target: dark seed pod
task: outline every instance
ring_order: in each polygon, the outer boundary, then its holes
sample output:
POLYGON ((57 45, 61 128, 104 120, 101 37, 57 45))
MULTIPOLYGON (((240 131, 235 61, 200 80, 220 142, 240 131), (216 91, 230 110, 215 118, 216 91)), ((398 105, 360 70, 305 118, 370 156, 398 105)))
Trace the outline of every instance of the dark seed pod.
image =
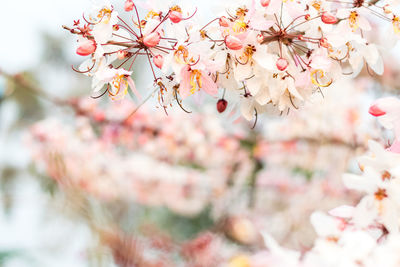
POLYGON ((219 113, 223 113, 226 109, 228 105, 228 102, 224 99, 220 99, 217 103, 217 109, 219 113))

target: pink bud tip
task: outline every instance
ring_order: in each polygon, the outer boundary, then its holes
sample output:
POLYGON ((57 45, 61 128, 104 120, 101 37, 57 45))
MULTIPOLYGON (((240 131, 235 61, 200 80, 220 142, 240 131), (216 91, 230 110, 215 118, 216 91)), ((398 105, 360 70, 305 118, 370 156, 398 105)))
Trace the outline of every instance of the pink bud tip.
POLYGON ((338 19, 333 15, 326 12, 324 12, 321 17, 321 20, 326 24, 334 24, 338 22, 338 19))
POLYGON ((325 48, 329 48, 329 44, 326 38, 321 38, 319 43, 320 45, 321 46, 325 48))
POLYGON ((162 55, 158 55, 154 57, 153 60, 153 61, 157 68, 161 69, 163 67, 164 59, 162 55))
POLYGON ((128 12, 132 11, 135 5, 132 0, 127 0, 125 3, 124 9, 127 13, 128 12))
POLYGON ((220 99, 217 103, 217 109, 219 113, 223 113, 226 109, 228 105, 228 102, 224 99, 220 99))
POLYGON ((369 112, 370 114, 376 117, 378 117, 382 116, 386 114, 386 112, 382 110, 378 107, 379 106, 375 104, 370 107, 369 112))
POLYGON ((227 18, 223 16, 223 18, 222 16, 219 20, 219 23, 221 27, 229 27, 229 22, 230 22, 227 18))
POLYGON ((154 47, 158 45, 161 39, 161 37, 159 33, 158 32, 154 32, 144 37, 143 42, 147 47, 154 47))
POLYGON ((268 7, 270 3, 270 0, 261 0, 260 2, 263 7, 268 7))
POLYGON ((80 43, 80 46, 77 48, 76 53, 81 56, 86 56, 90 55, 96 51, 97 46, 95 42, 96 41, 91 40, 87 40, 85 41, 80 43))
POLYGON ((264 36, 262 34, 258 34, 260 35, 257 35, 257 41, 260 45, 264 40, 264 36))
POLYGON ((227 35, 225 39, 225 43, 228 48, 232 50, 240 50, 243 46, 242 41, 238 38, 231 35, 227 35))
POLYGON ((392 9, 390 5, 388 4, 386 4, 383 8, 384 12, 387 14, 391 14, 392 13, 392 9))
POLYGON ((276 65, 278 69, 278 70, 282 71, 286 70, 289 64, 289 62, 284 58, 279 58, 276 63, 276 65))
POLYGON ((178 23, 182 21, 182 13, 181 13, 177 11, 171 11, 169 16, 169 20, 170 18, 171 22, 176 23, 178 23))
POLYGON ((98 111, 94 113, 94 119, 95 121, 100 122, 104 121, 106 117, 104 112, 102 111, 98 111))
POLYGON ((117 52, 117 58, 120 60, 124 60, 122 59, 126 58, 127 53, 128 52, 121 50, 117 52))

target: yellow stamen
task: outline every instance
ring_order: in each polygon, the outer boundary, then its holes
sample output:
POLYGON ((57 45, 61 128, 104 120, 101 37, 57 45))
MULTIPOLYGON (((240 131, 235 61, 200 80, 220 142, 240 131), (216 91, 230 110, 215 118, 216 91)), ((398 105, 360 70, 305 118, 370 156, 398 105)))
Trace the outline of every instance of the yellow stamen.
POLYGON ((353 32, 357 30, 359 26, 358 23, 358 18, 359 16, 357 12, 353 11, 351 13, 350 11, 349 22, 349 23, 353 31, 353 32))
POLYGON ((191 91, 190 89, 191 94, 194 94, 196 92, 197 86, 199 90, 200 89, 202 88, 202 78, 201 80, 202 75, 200 71, 198 70, 192 70, 191 72, 190 79, 191 91))
POLYGON ((175 11, 181 13, 182 13, 182 9, 177 5, 174 6, 170 8, 171 11, 175 11))
POLYGON ((318 11, 320 11, 321 7, 321 1, 320 0, 317 0, 313 1, 311 5, 318 11))
POLYGON ((333 80, 332 80, 325 84, 320 84, 322 83, 318 82, 318 75, 321 78, 325 77, 323 70, 319 69, 312 71, 310 75, 311 75, 311 80, 313 84, 319 87, 329 87, 333 82, 333 80))
POLYGON ((117 89, 115 93, 114 93, 110 91, 109 92, 110 97, 114 100, 119 100, 124 98, 128 92, 128 82, 125 76, 126 75, 116 75, 111 83, 117 89), (121 89, 123 90, 122 95, 121 93, 121 89))
POLYGON ((236 20, 233 26, 232 25, 232 30, 236 33, 242 33, 246 31, 247 29, 247 23, 246 23, 242 20, 236 20))
POLYGON ((97 16, 99 20, 102 20, 100 21, 107 24, 110 20, 111 18, 112 10, 106 7, 104 7, 104 8, 100 10, 97 16))
POLYGON ((152 10, 149 12, 148 13, 145 18, 145 20, 147 20, 151 18, 159 17, 160 15, 160 14, 152 10))
POLYGON ((249 10, 245 8, 238 8, 236 11, 236 15, 242 19, 244 18, 249 10))
POLYGON ((181 64, 185 64, 187 63, 188 55, 189 54, 187 48, 186 48, 183 46, 179 46, 177 50, 174 53, 174 57, 176 61, 177 62, 181 64))
POLYGON ((250 60, 255 52, 256 52, 256 50, 255 46, 251 45, 247 45, 249 46, 246 46, 243 53, 246 58, 246 59, 250 60))
POLYGON ((392 23, 395 34, 400 34, 400 18, 398 16, 394 16, 394 19, 393 17, 392 23))

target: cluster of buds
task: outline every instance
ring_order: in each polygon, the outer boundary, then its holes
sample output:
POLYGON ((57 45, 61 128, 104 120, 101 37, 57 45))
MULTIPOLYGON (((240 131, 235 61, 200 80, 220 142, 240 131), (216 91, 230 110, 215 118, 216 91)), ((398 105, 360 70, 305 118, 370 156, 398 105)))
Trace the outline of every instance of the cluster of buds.
POLYGON ((166 110, 176 101, 183 110, 182 101, 192 95, 207 94, 216 99, 218 112, 233 111, 238 105, 243 116, 249 120, 266 111, 269 104, 282 112, 299 107, 313 94, 330 85, 345 74, 357 75, 365 65, 377 74, 383 74, 383 63, 377 46, 365 38, 365 32, 373 30, 371 20, 377 17, 393 25, 390 39, 400 33, 400 18, 392 12, 396 6, 391 2, 383 6, 377 0, 363 1, 355 0, 350 2, 319 0, 291 1, 271 0, 244 0, 226 5, 226 12, 203 26, 193 21, 198 8, 174 5, 168 1, 150 1, 146 3, 127 0, 123 10, 133 17, 125 22, 110 3, 99 5, 89 17, 84 17, 84 26, 77 20, 72 28, 64 27, 79 36, 77 54, 91 57, 75 70, 93 77, 93 88, 99 98, 107 93, 114 99, 121 99, 127 94, 129 87, 139 98, 140 96, 131 77, 136 59, 141 56, 145 58, 153 77, 153 84, 158 94, 159 105, 166 110), (139 12, 144 8, 148 14, 141 18, 139 12))

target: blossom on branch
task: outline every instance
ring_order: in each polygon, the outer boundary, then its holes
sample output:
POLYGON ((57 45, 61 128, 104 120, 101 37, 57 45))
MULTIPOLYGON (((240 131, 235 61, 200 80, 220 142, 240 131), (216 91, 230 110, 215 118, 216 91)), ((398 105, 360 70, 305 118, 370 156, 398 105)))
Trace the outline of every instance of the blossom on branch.
MULTIPOLYGON (((265 105, 273 105, 281 112, 293 108, 298 108, 316 92, 320 92, 322 87, 328 87, 342 76, 349 73, 357 75, 365 65, 379 75, 383 73, 383 63, 377 46, 365 38, 365 31, 380 30, 369 21, 377 17, 394 25, 392 36, 399 34, 399 20, 392 10, 396 10, 397 2, 391 2, 382 7, 377 1, 356 1, 352 2, 317 0, 291 1, 271 0, 267 1, 245 0, 224 3, 226 11, 202 27, 194 18, 198 8, 173 4, 173 1, 148 1, 144 3, 131 0, 126 0, 124 9, 132 19, 126 20, 122 19, 112 5, 107 2, 103 5, 97 6, 88 18, 84 17, 84 26, 77 21, 72 29, 67 27, 73 34, 79 35, 80 43, 77 53, 83 56, 92 55, 90 60, 78 71, 93 76, 98 72, 98 61, 117 69, 123 68, 130 72, 134 69, 136 59, 140 56, 144 57, 153 77, 153 84, 158 90, 160 106, 166 109, 175 99, 181 107, 182 100, 191 95, 204 91, 211 96, 230 94, 240 101, 241 110, 245 118, 251 120, 253 116, 266 111, 265 105), (143 7, 145 15, 141 16, 138 5, 143 7), (174 85, 168 86, 165 82, 166 77, 174 85), (174 94, 175 98, 167 97, 174 94)), ((105 94, 111 90, 107 86, 105 94)))

